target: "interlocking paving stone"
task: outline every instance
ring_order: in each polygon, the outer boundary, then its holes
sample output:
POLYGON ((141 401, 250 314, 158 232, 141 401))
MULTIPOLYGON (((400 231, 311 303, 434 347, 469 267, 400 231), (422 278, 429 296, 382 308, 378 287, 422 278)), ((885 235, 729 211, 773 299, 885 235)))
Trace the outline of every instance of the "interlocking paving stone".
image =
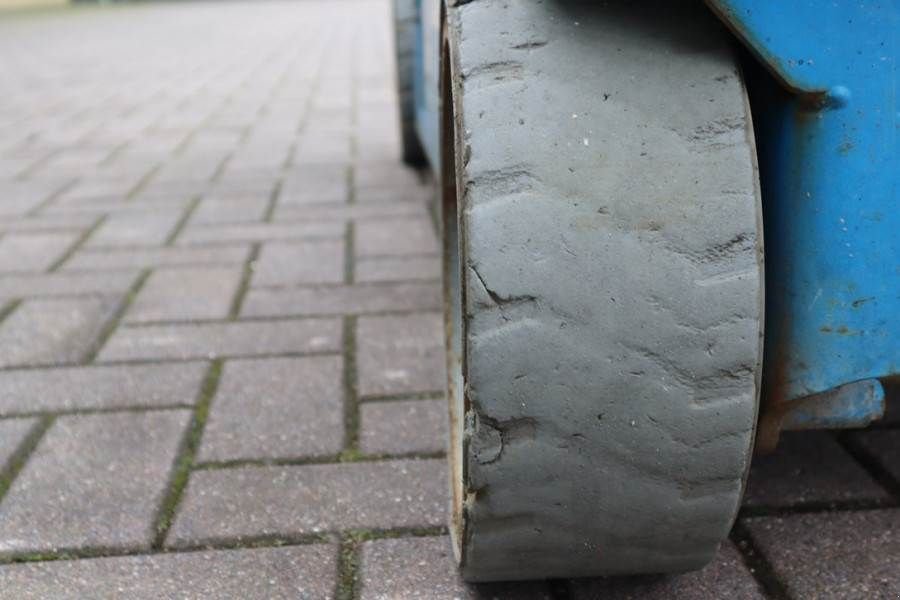
POLYGON ((56 215, 41 214, 15 219, 5 219, 0 222, 0 233, 15 232, 24 233, 35 232, 77 231, 81 233, 85 232, 97 222, 98 217, 94 215, 56 215))
POLYGON ((344 220, 391 219, 397 217, 427 217, 427 208, 423 203, 411 202, 401 202, 399 203, 344 204, 312 205, 278 204, 273 215, 274 220, 284 222, 299 221, 344 220))
POLYGON ((92 235, 87 242, 86 247, 135 246, 156 246, 163 245, 183 216, 182 212, 164 213, 157 211, 151 214, 139 215, 115 215, 108 217, 92 235))
POLYGON ((358 313, 392 311, 437 310, 441 305, 441 286, 433 283, 405 283, 401 284, 360 284, 348 286, 330 286, 289 289, 251 289, 245 298, 242 309, 242 316, 252 316, 325 315, 339 313, 358 313))
POLYGON ((37 418, 22 418, 20 419, 8 419, 0 420, 0 476, 9 466, 10 460, 16 452, 37 423, 37 418))
POLYGON ((301 546, 206 551, 77 560, 65 560, 0 566, 0 600, 40 600, 51 598, 62 600, 81 600, 85 598, 127 598, 131 600, 147 600, 163 598, 199 599, 327 599, 332 597, 336 586, 337 549, 331 545, 317 544, 301 546))
POLYGON ((208 367, 206 362, 188 362, 175 364, 158 364, 72 367, 64 368, 15 370, 0 372, 0 415, 47 411, 62 411, 92 409, 189 405, 195 402, 208 367))
POLYGON ((225 318, 229 314, 232 302, 242 280, 243 270, 241 266, 229 266, 157 270, 153 272, 145 283, 128 309, 124 318, 126 323, 142 323, 158 321, 182 321, 225 318))
POLYGON ((64 270, 102 270, 126 268, 138 268, 234 264, 243 264, 248 259, 250 252, 250 245, 241 244, 237 245, 208 247, 170 247, 141 249, 91 250, 79 250, 64 265, 64 270))
POLYGON ((873 430, 853 433, 854 439, 869 452, 882 467, 892 475, 896 482, 900 482, 900 428, 890 430, 873 430))
POLYGON ((263 245, 258 259, 253 264, 252 286, 305 284, 314 283, 338 283, 344 281, 344 251, 345 243, 341 240, 333 241, 299 242, 274 242, 263 245))
POLYGON ((0 367, 49 365, 75 363, 85 359, 93 350, 104 327, 113 315, 119 303, 119 299, 87 297, 77 298, 25 300, 0 325, 0 367))
POLYGON ((395 161, 382 161, 380 162, 360 163, 354 170, 354 183, 359 189, 378 188, 391 188, 408 189, 421 185, 422 179, 420 172, 395 161))
POLYGON ((444 451, 446 447, 447 415, 447 408, 444 400, 407 400, 363 403, 361 407, 360 448, 364 453, 379 454, 427 453, 444 451))
POLYGON ((421 280, 439 280, 441 276, 441 259, 437 257, 411 257, 381 257, 361 258, 356 261, 355 270, 356 281, 366 282, 421 280))
POLYGON ((51 296, 62 296, 96 294, 125 294, 136 281, 140 271, 132 270, 107 271, 102 273, 77 273, 63 272, 5 275, 0 278, 0 298, 21 298, 51 296))
POLYGON ((900 588, 900 509, 868 511, 829 512, 749 519, 745 521, 756 543, 768 559, 776 574, 793 598, 895 598, 900 588))
POLYGON ((294 320, 255 322, 210 323, 175 325, 157 325, 121 328, 114 333, 98 356, 99 361, 204 358, 247 356, 292 353, 317 353, 337 351, 340 347, 341 323, 335 319, 309 319, 300 321, 294 320))
POLYGON ((315 222, 313 223, 271 223, 249 224, 235 224, 192 226, 185 228, 178 237, 177 243, 181 245, 190 244, 208 244, 238 242, 254 242, 276 240, 317 238, 341 238, 344 234, 344 224, 336 222, 315 222))
POLYGON ((283 205, 299 204, 340 203, 346 202, 349 196, 348 169, 346 165, 338 164, 330 165, 302 166, 293 167, 283 182, 278 198, 278 204, 283 205))
POLYGON ((344 423, 342 377, 342 361, 340 357, 301 357, 227 361, 211 409, 199 454, 200 460, 217 461, 333 454, 339 453, 343 445, 344 423))
POLYGON ((680 575, 602 578, 573 580, 571 584, 571 597, 575 600, 607 599, 612 600, 721 600, 762 600, 766 598, 735 546, 726 540, 711 563, 701 570, 680 575))
POLYGON ((361 395, 380 395, 441 390, 445 387, 443 339, 443 320, 441 315, 429 313, 420 315, 371 317, 360 317, 358 321, 357 341, 358 345, 357 359, 359 371, 359 387, 361 395))
POLYGON ((169 545, 181 545, 219 539, 243 538, 256 536, 301 534, 360 528, 386 529, 391 528, 440 526, 444 524, 447 498, 445 464, 440 460, 400 460, 392 461, 274 467, 251 467, 193 472, 169 538, 169 545))
POLYGON ((23 215, 38 207, 63 186, 63 182, 22 181, 0 181, 0 217, 6 218, 23 215))
POLYGON ((547 585, 541 581, 516 583, 467 584, 460 579, 448 537, 417 537, 409 538, 374 540, 363 544, 361 559, 360 600, 393 600, 470 599, 506 598, 551 600, 551 595, 547 585))
POLYGON ((226 198, 218 197, 204 199, 192 214, 190 220, 190 225, 247 223, 260 222, 265 215, 270 201, 267 196, 259 196, 226 198))
POLYGON ((178 445, 190 420, 190 410, 169 410, 154 412, 60 416, 44 437, 0 504, 0 553, 33 552, 87 547, 148 548, 154 534, 154 518, 166 489, 178 445))
POLYGON ((43 271, 49 268, 66 254, 79 238, 79 234, 71 232, 50 232, 46 233, 10 233, 0 238, 0 272, 43 271))
POLYGON ((888 495, 866 472, 834 439, 829 432, 783 432, 777 451, 769 456, 755 456, 751 468, 744 499, 745 506, 789 506, 801 503, 824 503, 853 500, 884 500, 888 495))
POLYGON ((361 221, 356 224, 355 233, 355 249, 357 256, 397 256, 421 254, 436 254, 440 251, 432 220, 425 218, 416 218, 402 219, 398 218, 389 222, 375 221, 361 221))

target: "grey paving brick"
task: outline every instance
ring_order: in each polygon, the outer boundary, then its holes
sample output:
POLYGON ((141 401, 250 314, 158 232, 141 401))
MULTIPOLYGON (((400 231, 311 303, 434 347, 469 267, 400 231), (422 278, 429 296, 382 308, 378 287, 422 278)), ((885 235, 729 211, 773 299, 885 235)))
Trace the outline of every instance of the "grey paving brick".
POLYGON ((90 248, 105 247, 159 246, 164 244, 183 216, 183 211, 169 212, 156 211, 152 214, 136 215, 117 215, 109 216, 91 236, 85 246, 90 248))
POLYGON ((354 182, 357 188, 361 189, 376 188, 397 188, 404 189, 417 187, 422 184, 423 173, 395 161, 381 161, 377 162, 366 162, 357 164, 354 169, 354 182))
POLYGON ((340 163, 331 165, 296 166, 291 169, 282 184, 278 197, 279 205, 334 203, 345 203, 349 197, 348 167, 340 163))
POLYGON ((0 420, 0 475, 4 474, 7 468, 9 468, 11 459, 23 443, 29 434, 34 428, 38 421, 36 418, 21 418, 19 419, 8 419, 0 420))
POLYGON ((0 217, 6 218, 23 215, 39 206, 65 185, 64 181, 35 181, 13 180, 0 180, 0 217))
POLYGON ((177 243, 181 245, 190 244, 211 244, 235 242, 257 242, 277 240, 331 238, 341 238, 344 234, 344 225, 336 222, 317 222, 315 223, 274 223, 218 225, 187 227, 178 237, 177 243))
POLYGON ((248 223, 261 222, 266 214, 270 201, 266 194, 257 196, 211 197, 203 200, 192 214, 189 223, 194 225, 248 223))
POLYGON ((402 219, 398 218, 389 222, 375 221, 357 222, 355 230, 355 249, 357 256, 397 256, 421 254, 429 254, 433 255, 439 253, 439 246, 432 222, 426 218, 416 218, 402 219))
POLYGON ((33 271, 43 271, 49 268, 66 254, 79 238, 79 234, 72 232, 49 232, 47 233, 12 233, 4 235, 0 240, 0 271, 12 272, 33 271))
POLYGON ((208 367, 206 362, 187 362, 175 364, 165 364, 94 366, 42 369, 13 370, 0 372, 0 415, 17 414, 44 411, 62 411, 92 409, 189 405, 195 402, 208 367))
POLYGON ((892 475, 896 481, 900 483, 900 429, 893 429, 889 430, 871 430, 853 433, 853 438, 872 455, 883 468, 892 475))
POLYGON ((345 244, 342 239, 332 241, 298 242, 271 242, 263 245, 258 259, 253 266, 252 286, 305 284, 314 283, 341 283, 344 279, 344 256, 345 244))
POLYGON ((381 395, 442 390, 445 386, 443 338, 443 321, 441 315, 431 313, 419 315, 372 317, 361 317, 358 321, 357 342, 358 346, 357 359, 359 374, 359 390, 362 395, 381 395))
POLYGON ((281 358, 227 361, 212 406, 199 454, 200 460, 215 461, 324 455, 340 453, 343 445, 344 423, 342 360, 336 357, 281 358))
POLYGON ((361 557, 360 600, 385 600, 478 599, 497 598, 534 599, 549 600, 553 597, 546 583, 540 581, 516 583, 481 584, 467 584, 460 579, 448 537, 418 537, 380 540, 363 543, 361 557))
POLYGON ((416 400, 375 402, 365 403, 361 405, 360 448, 364 453, 378 454, 430 453, 445 451, 447 443, 447 412, 446 401, 442 400, 416 400))
POLYGON ((173 325, 158 325, 120 328, 114 333, 98 356, 99 361, 234 357, 289 353, 332 352, 340 349, 341 325, 337 319, 309 319, 298 321, 293 320, 277 321, 217 323, 173 325))
POLYGON ((234 244, 212 247, 173 247, 138 249, 92 250, 80 250, 64 264, 64 270, 103 270, 127 268, 139 268, 235 264, 244 264, 250 255, 250 246, 246 244, 234 244))
POLYGON ((78 298, 25 300, 0 325, 0 367, 48 365, 74 363, 84 360, 93 350, 104 327, 113 316, 119 304, 119 299, 91 297, 78 298))
POLYGON ((387 202, 383 203, 355 204, 318 204, 314 205, 294 204, 278 204, 274 212, 274 220, 286 222, 295 221, 348 220, 373 220, 392 219, 398 217, 428 217, 427 207, 424 203, 412 202, 387 202))
POLYGON ((900 587, 900 509, 889 510, 829 512, 749 519, 746 523, 754 539, 791 596, 795 598, 877 598, 888 599, 895 598, 900 587))
POLYGON ((98 294, 119 295, 126 293, 136 281, 140 271, 131 269, 129 270, 108 271, 101 273, 74 273, 66 272, 15 274, 8 274, 0 277, 0 298, 18 298, 98 294))
POLYGON ((302 546, 209 551, 58 561, 0 566, 0 600, 41 600, 49 598, 60 600, 81 600, 85 598, 127 598, 133 600, 147 600, 163 598, 199 599, 280 599, 325 600, 333 597, 336 586, 337 549, 331 545, 317 544, 302 546))
POLYGON ((782 434, 778 449, 771 455, 754 457, 744 498, 745 506, 791 506, 800 503, 825 503, 852 500, 883 500, 887 497, 886 493, 844 449, 840 447, 829 432, 787 432, 782 434))
POLYGON ((400 281, 417 280, 441 280, 441 261, 440 257, 416 256, 407 257, 374 257, 357 259, 355 267, 355 281, 364 282, 400 281))
POLYGON ((205 540, 242 538, 266 535, 287 535, 362 528, 384 529, 403 527, 427 527, 443 525, 447 501, 445 463, 440 460, 403 460, 399 461, 332 464, 282 467, 252 467, 194 472, 169 537, 169 545, 199 544, 205 540))
POLYGON ((253 316, 326 315, 330 314, 428 310, 441 308, 441 285, 432 283, 399 283, 395 284, 360 284, 348 286, 333 286, 268 289, 251 289, 245 298, 242 309, 242 316, 253 316))
POLYGON ((41 214, 15 219, 3 219, 0 223, 0 233, 17 232, 17 233, 74 231, 80 234, 85 232, 97 222, 99 216, 93 215, 56 215, 41 214))
POLYGON ((130 548, 148 548, 154 534, 154 518, 165 492, 178 445, 190 420, 190 412, 185 409, 143 413, 76 415, 59 417, 41 441, 0 504, 0 553, 33 552, 92 546, 130 548))
POLYGON ((224 318, 228 316, 233 301, 242 280, 243 270, 240 266, 203 267, 157 270, 153 272, 145 283, 128 309, 124 318, 126 323, 142 323, 158 321, 182 321, 224 318))

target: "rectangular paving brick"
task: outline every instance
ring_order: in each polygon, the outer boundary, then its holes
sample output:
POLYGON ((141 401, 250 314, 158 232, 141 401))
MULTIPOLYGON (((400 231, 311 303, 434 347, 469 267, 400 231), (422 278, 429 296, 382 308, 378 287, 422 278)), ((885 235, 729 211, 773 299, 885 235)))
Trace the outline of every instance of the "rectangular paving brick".
POLYGON ((327 599, 332 597, 336 587, 337 549, 332 545, 316 544, 300 546, 206 551, 29 563, 0 566, 0 600, 43 600, 49 598, 126 598, 130 600, 154 600, 162 598, 279 599, 327 599))
POLYGON ((190 324, 178 325, 158 325, 120 328, 114 333, 98 356, 99 361, 170 359, 234 357, 292 353, 331 352, 339 350, 341 342, 341 322, 336 319, 309 319, 299 320, 190 324))
POLYGON ((363 403, 360 408, 360 448, 364 453, 373 454, 431 453, 445 451, 447 444, 448 418, 446 401, 440 400, 383 401, 363 403))
POLYGON ((0 272, 45 271, 64 256, 79 238, 79 234, 74 232, 50 232, 46 233, 12 233, 4 235, 0 240, 0 272))
POLYGON ((0 372, 0 415, 15 414, 43 411, 63 411, 80 409, 117 408, 190 405, 195 402, 208 367, 206 362, 185 362, 187 363, 72 367, 66 368, 14 370, 0 372))
POLYGON ((0 420, 0 476, 4 475, 10 466, 10 461, 39 421, 35 418, 21 418, 19 419, 8 419, 0 420))
POLYGON ((362 284, 347 286, 332 286, 268 289, 250 289, 244 301, 241 313, 245 316, 269 316, 354 314, 374 312, 431 310, 441 308, 441 285, 434 283, 399 283, 395 284, 362 284))
POLYGON ((249 257, 250 247, 247 243, 212 247, 173 247, 138 249, 92 250, 79 250, 66 263, 63 270, 102 270, 128 268, 140 268, 233 264, 244 264, 249 257))
POLYGON ((837 443, 829 432, 811 431, 783 432, 777 450, 772 455, 755 456, 752 463, 744 498, 744 506, 790 506, 802 503, 823 503, 854 500, 884 500, 888 495, 845 450, 837 443))
POLYGON ((397 218, 389 222, 380 221, 365 221, 357 222, 355 229, 355 250, 357 256, 397 256, 421 254, 427 254, 434 255, 439 253, 439 246, 432 221, 427 218, 415 218, 401 219, 397 218))
POLYGON ((308 284, 313 283, 341 283, 344 279, 344 258, 345 242, 342 240, 309 242, 271 242, 263 245, 258 259, 253 264, 252 286, 308 284))
POLYGON ((242 280, 243 269, 239 266, 202 267, 155 270, 144 284, 125 314, 125 323, 142 323, 158 321, 182 321, 224 318, 228 316, 233 301, 242 280))
POLYGON ((193 225, 248 223, 261 222, 266 213, 271 200, 265 195, 260 196, 234 197, 214 197, 204 199, 192 214, 189 223, 193 225))
POLYGON ((154 536, 154 518, 165 493, 177 449, 192 415, 187 409, 153 412, 62 416, 55 421, 11 486, 0 507, 0 553, 34 552, 89 547, 148 548, 154 536))
POLYGON ((289 223, 232 224, 199 226, 189 226, 178 236, 177 243, 181 245, 192 244, 213 244, 235 242, 258 242, 276 240, 320 238, 341 238, 344 234, 344 224, 336 222, 318 222, 314 223, 289 223))
POLYGON ((360 590, 360 600, 416 600, 429 598, 464 599, 473 600, 495 598, 528 600, 532 599, 549 600, 553 598, 547 584, 542 581, 515 583, 469 584, 461 581, 451 546, 449 537, 417 537, 377 540, 364 543, 362 547, 359 584, 360 590))
POLYGON ((392 219, 398 217, 428 217, 427 207, 423 203, 409 202, 400 202, 396 203, 346 204, 318 204, 314 205, 294 204, 277 204, 274 214, 274 220, 286 222, 294 221, 349 220, 371 220, 392 219))
POLYGON ((15 232, 21 233, 42 232, 76 231, 80 234, 86 231, 95 224, 98 219, 97 215, 56 215, 41 214, 15 219, 6 218, 0 221, 0 233, 15 232))
POLYGON ((287 535, 362 528, 432 527, 444 525, 447 499, 445 463, 441 460, 401 460, 396 461, 329 464, 280 467, 252 467, 195 471, 192 475, 168 540, 169 545, 191 545, 219 539, 236 539, 267 535, 287 535))
POLYGON ((766 598, 737 549, 731 542, 725 541, 710 564, 698 571, 677 575, 671 575, 577 579, 571 582, 571 599, 576 600, 593 600, 599 598, 613 600, 645 599, 650 600, 694 599, 699 600, 762 600, 766 598))
POLYGON ((434 256, 409 256, 407 257, 366 257, 357 259, 355 266, 355 281, 362 282, 404 281, 417 280, 441 280, 441 258, 434 256))
POLYGON ((347 201, 349 194, 348 167, 342 164, 331 165, 295 166, 289 171, 282 184, 277 200, 279 205, 298 205, 329 203, 343 203, 347 201))
POLYGON ((49 365, 75 363, 86 359, 93 350, 103 329, 114 314, 120 301, 116 299, 93 297, 78 298, 25 300, 0 325, 0 367, 49 365))
POLYGON ((155 211, 151 214, 129 215, 114 215, 107 217, 97 230, 93 233, 86 244, 87 248, 108 247, 159 246, 164 244, 179 222, 183 217, 182 211, 172 212, 155 211))
POLYGON ((420 315, 398 316, 360 317, 358 321, 357 340, 357 359, 359 374, 359 390, 361 395, 382 395, 443 390, 446 384, 444 373, 443 318, 440 314, 430 313, 420 315))
POLYGON ((792 598, 895 598, 900 587, 900 509, 885 510, 829 512, 749 519, 745 521, 755 542, 792 598))
POLYGON ((886 429, 882 430, 871 430, 852 433, 854 440, 868 452, 881 466, 884 470, 891 474, 900 487, 900 429, 886 429))
POLYGON ((326 455, 339 453, 343 447, 344 423, 342 360, 336 357, 279 358, 227 361, 211 409, 199 454, 200 461, 212 461, 326 455))
POLYGON ((101 273, 74 273, 66 272, 15 274, 8 274, 0 277, 0 298, 18 298, 99 294, 109 294, 120 295, 126 293, 136 281, 140 271, 131 269, 127 270, 108 271, 101 273))

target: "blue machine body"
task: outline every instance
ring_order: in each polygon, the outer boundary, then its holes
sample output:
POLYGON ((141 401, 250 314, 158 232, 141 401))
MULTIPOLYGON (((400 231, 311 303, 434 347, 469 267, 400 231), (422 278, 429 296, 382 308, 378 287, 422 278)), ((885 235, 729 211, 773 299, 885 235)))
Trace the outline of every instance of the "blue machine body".
MULTIPOLYGON (((707 0, 707 4, 755 57, 748 61, 747 76, 755 124, 763 195, 766 266, 766 305, 761 426, 770 430, 862 426, 882 415, 885 394, 878 379, 900 374, 900 149, 900 0, 868 1, 770 0, 707 0)), ((432 166, 440 164, 438 85, 441 5, 437 0, 421 0, 416 70, 417 128, 432 166)))

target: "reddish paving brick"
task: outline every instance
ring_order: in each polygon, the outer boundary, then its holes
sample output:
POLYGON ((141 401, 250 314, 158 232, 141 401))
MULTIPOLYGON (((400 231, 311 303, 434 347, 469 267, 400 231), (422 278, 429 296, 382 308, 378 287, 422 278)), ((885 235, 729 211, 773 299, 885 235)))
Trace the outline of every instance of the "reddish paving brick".
POLYGON ((439 253, 439 246, 432 221, 426 218, 411 218, 407 219, 396 219, 389 222, 375 221, 357 222, 355 230, 356 237, 355 244, 356 255, 360 257, 373 256, 433 255, 439 253))
POLYGON ((148 548, 154 534, 154 518, 165 492, 177 449, 190 419, 190 412, 184 409, 155 412, 66 416, 58 418, 12 485, 0 506, 0 554, 71 549, 91 546, 129 548, 148 548))
POLYGON ((119 303, 118 299, 98 298, 80 298, 25 300, 0 325, 0 367, 51 365, 76 363, 86 359, 95 348, 102 330, 114 314, 119 303))
POLYGON ((124 318, 126 323, 141 323, 165 321, 184 321, 210 319, 223 319, 228 316, 235 296, 242 280, 243 270, 240 266, 201 267, 158 270, 152 273, 127 311, 124 318))
POLYGON ((166 554, 29 563, 0 566, 0 600, 24 600, 101 598, 127 598, 133 600, 148 600, 162 598, 306 599, 327 599, 332 597, 336 586, 337 550, 333 545, 316 544, 300 546, 170 553, 166 554))
POLYGON ((778 449, 771 455, 754 457, 744 498, 745 506, 788 506, 804 503, 824 503, 853 500, 886 500, 887 494, 845 450, 826 432, 787 432, 782 434, 778 449))
POLYGON ((51 233, 11 233, 0 238, 0 272, 45 271, 61 259, 78 240, 80 234, 71 232, 55 232, 51 233))
POLYGON ((251 289, 246 296, 242 309, 242 316, 272 316, 350 314, 359 314, 371 312, 431 310, 441 307, 441 293, 439 285, 430 283, 405 283, 401 284, 361 284, 349 286, 329 286, 288 289, 251 289))
POLYGON ((900 587, 900 509, 889 510, 829 512, 749 519, 746 523, 753 537, 788 592, 795 598, 895 598, 900 587))
POLYGON ((209 323, 201 324, 161 325, 121 328, 114 333, 98 356, 98 361, 154 360, 253 356, 275 354, 336 352, 340 347, 341 322, 335 319, 308 319, 300 321, 296 320, 253 322, 209 323))
POLYGON ((276 242, 264 244, 261 249, 259 259, 254 262, 251 286, 277 286, 318 283, 341 283, 344 279, 344 256, 345 244, 342 239, 332 241, 300 242, 276 242))
POLYGON ((169 537, 169 544, 175 546, 220 539, 238 539, 269 535, 287 535, 362 528, 434 527, 443 525, 447 500, 445 462, 438 460, 403 460, 399 461, 350 463, 281 467, 247 467, 234 469, 198 471, 193 474, 169 537))
POLYGON ((447 445, 447 408, 445 400, 410 400, 400 401, 368 402, 361 406, 360 448, 364 453, 375 454, 432 453, 444 451, 447 445))
POLYGON ((138 249, 118 249, 114 251, 94 250, 80 250, 63 266, 64 270, 82 271, 91 270, 103 270, 129 268, 140 268, 235 264, 244 264, 250 255, 250 246, 245 244, 210 247, 189 247, 177 248, 173 247, 138 249))
POLYGON ((526 600, 551 600, 552 596, 546 583, 541 581, 516 583, 480 584, 467 584, 460 579, 448 537, 418 537, 409 538, 376 540, 363 544, 361 557, 360 600, 428 600, 434 598, 458 599, 511 598, 526 600))
POLYGON ((206 362, 186 362, 175 364, 159 364, 73 367, 68 368, 13 370, 0 372, 0 415, 17 414, 45 411, 69 411, 74 410, 189 405, 195 402, 208 367, 206 362))
POLYGON ((364 396, 384 395, 442 390, 445 386, 443 340, 443 321, 441 315, 434 313, 404 316, 362 317, 358 320, 357 342, 358 346, 357 358, 359 373, 359 391, 364 396))
POLYGON ((343 446, 344 418, 342 372, 343 366, 340 357, 308 357, 304 358, 282 358, 227 361, 212 406, 199 454, 201 461, 218 461, 339 454, 343 446))

